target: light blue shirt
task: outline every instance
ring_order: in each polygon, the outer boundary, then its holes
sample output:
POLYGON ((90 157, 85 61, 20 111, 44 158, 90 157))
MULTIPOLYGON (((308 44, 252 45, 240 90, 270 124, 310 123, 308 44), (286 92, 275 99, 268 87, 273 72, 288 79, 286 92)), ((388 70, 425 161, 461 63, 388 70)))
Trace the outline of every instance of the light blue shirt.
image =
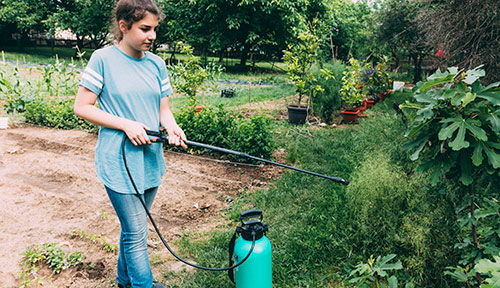
MULTIPOLYGON (((97 100, 100 108, 104 111, 117 116, 143 123, 152 130, 158 131, 160 127, 160 108, 161 98, 168 96, 172 91, 165 63, 160 57, 148 52, 140 60, 129 56, 115 46, 111 46, 97 50, 92 55, 88 64, 83 73, 80 85, 87 88, 98 96, 97 100)), ((121 144, 125 135, 123 131, 100 127, 98 140, 95 153, 95 161, 97 177, 109 188, 119 193, 134 194, 134 190, 125 168, 122 157, 121 144)), ((147 189, 159 186, 166 167, 163 155, 162 144, 143 145, 135 146, 127 139, 125 147, 127 163, 134 181, 140 193, 147 189)))

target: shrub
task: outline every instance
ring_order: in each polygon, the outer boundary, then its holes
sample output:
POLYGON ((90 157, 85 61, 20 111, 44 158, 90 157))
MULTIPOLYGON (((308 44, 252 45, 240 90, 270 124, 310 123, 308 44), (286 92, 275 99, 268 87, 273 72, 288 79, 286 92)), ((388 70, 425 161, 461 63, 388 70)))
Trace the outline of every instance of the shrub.
POLYGON ((52 127, 62 129, 79 129, 96 132, 98 128, 97 126, 78 117, 74 114, 73 109, 74 99, 69 98, 56 100, 50 100, 39 98, 37 98, 31 102, 26 104, 26 110, 24 114, 26 122, 41 126, 52 127))
POLYGON ((318 83, 323 89, 323 91, 317 93, 313 102, 313 112, 318 113, 322 120, 327 123, 331 123, 333 119, 333 113, 340 108, 341 99, 340 90, 342 87, 342 80, 343 73, 346 69, 345 65, 338 62, 334 65, 330 64, 325 64, 324 67, 329 71, 331 71, 332 77, 324 77, 323 72, 319 71, 315 72, 315 75, 317 75, 318 83))
MULTIPOLYGON (((260 116, 251 116, 248 120, 243 118, 241 115, 237 116, 226 110, 222 105, 217 108, 210 107, 196 114, 194 108, 185 107, 178 113, 176 113, 176 120, 178 124, 184 131, 189 140, 220 147, 244 152, 250 155, 258 157, 269 158, 273 150, 273 147, 270 134, 270 121, 260 116)), ((227 155, 228 158, 239 161, 249 161, 233 155, 227 155)), ((195 147, 190 148, 196 151, 200 151, 200 149, 195 147)), ((205 151, 203 152, 214 153, 211 151, 205 151)))

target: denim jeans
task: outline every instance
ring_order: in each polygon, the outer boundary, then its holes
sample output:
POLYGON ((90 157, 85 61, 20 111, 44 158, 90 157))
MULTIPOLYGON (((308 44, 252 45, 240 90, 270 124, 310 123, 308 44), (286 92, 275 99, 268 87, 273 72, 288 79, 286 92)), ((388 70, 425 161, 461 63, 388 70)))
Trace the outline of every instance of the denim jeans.
MULTIPOLYGON (((147 224, 147 215, 137 195, 133 194, 126 194, 118 193, 106 187, 107 193, 121 224, 120 244, 117 268, 117 276, 116 281, 124 287, 131 287, 152 288, 153 278, 149 262, 147 242, 148 229, 147 224)), ((149 210, 157 193, 158 187, 154 187, 145 191, 141 196, 149 210)))

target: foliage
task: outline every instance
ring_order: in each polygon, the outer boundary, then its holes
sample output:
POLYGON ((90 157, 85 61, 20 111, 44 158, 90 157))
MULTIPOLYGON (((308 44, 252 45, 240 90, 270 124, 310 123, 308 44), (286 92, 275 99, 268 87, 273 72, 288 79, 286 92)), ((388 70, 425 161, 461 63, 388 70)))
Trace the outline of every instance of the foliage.
MULTIPOLYGON (((252 116, 247 120, 240 115, 238 116, 227 110, 221 105, 216 109, 209 107, 196 114, 194 108, 185 107, 180 112, 175 115, 177 123, 184 131, 189 140, 229 149, 239 151, 243 151, 250 155, 258 157, 269 158, 273 150, 273 146, 270 134, 270 124, 269 120, 260 116, 252 116)), ((233 155, 227 155, 228 159, 233 159, 239 161, 248 161, 248 159, 243 159, 233 155)), ((193 147, 192 150, 198 150, 198 148, 193 147)), ((212 151, 203 151, 209 153, 212 151)))
POLYGON ((449 202, 451 197, 440 195, 432 195, 429 190, 422 187, 425 177, 414 173, 409 174, 399 165, 390 160, 387 154, 378 152, 370 152, 370 157, 359 164, 359 168, 351 175, 351 183, 346 189, 345 203, 347 214, 346 220, 347 238, 351 248, 358 255, 368 256, 373 254, 382 255, 396 252, 412 277, 419 279, 419 283, 432 282, 430 279, 439 277, 444 265, 449 265, 453 254, 452 250, 454 231, 454 227, 446 225, 454 215, 449 202))
MULTIPOLYGON (((500 255, 500 205, 497 199, 493 198, 486 198, 482 200, 483 206, 472 216, 465 214, 458 219, 463 235, 461 241, 454 246, 462 251, 462 256, 458 266, 454 267, 447 267, 445 274, 459 282, 465 283, 469 286, 478 284, 476 280, 476 273, 481 273, 484 282, 492 285, 482 284, 481 287, 495 287, 493 283, 499 283, 500 279, 500 265, 498 258, 500 255), (474 240, 469 233, 464 233, 473 225, 477 225, 477 234, 480 241, 476 248, 474 244, 474 240)), ((497 193, 497 190, 492 192, 497 193)))
POLYGON ((382 56, 380 62, 377 62, 373 68, 373 63, 368 65, 372 67, 367 67, 362 71, 361 82, 363 85, 363 89, 370 95, 374 96, 381 92, 387 91, 390 87, 390 83, 389 70, 388 64, 389 58, 386 56, 382 56))
POLYGON ((26 252, 22 253, 24 257, 22 261, 24 268, 30 270, 37 266, 42 264, 46 264, 57 274, 64 270, 69 268, 73 266, 77 266, 82 263, 84 257, 82 252, 68 252, 59 247, 57 243, 47 243, 40 245, 34 244, 26 247, 26 252))
POLYGON ((203 53, 213 50, 219 55, 221 62, 223 55, 229 51, 240 56, 240 66, 245 66, 251 52, 255 57, 265 53, 266 59, 281 57, 281 52, 293 37, 290 27, 295 27, 301 17, 311 21, 310 15, 315 15, 323 10, 323 0, 246 0, 242 1, 220 0, 214 1, 198 0, 194 1, 172 0, 163 0, 159 2, 168 18, 167 38, 171 41, 184 41, 191 44, 203 53))
POLYGON ((189 98, 189 105, 196 106, 196 96, 198 89, 204 85, 208 81, 218 81, 222 68, 219 66, 212 66, 202 67, 201 62, 198 57, 193 56, 193 48, 189 45, 185 45, 181 43, 182 50, 186 56, 186 60, 170 68, 172 79, 172 83, 176 90, 181 93, 185 93, 189 98))
POLYGON ((87 239, 91 241, 92 243, 96 244, 100 244, 105 251, 108 252, 113 253, 117 252, 119 248, 117 244, 112 244, 108 242, 106 238, 100 235, 95 234, 86 232, 83 230, 76 230, 78 231, 73 231, 71 235, 73 237, 78 237, 82 239, 87 239))
POLYGON ((317 80, 317 84, 322 87, 322 91, 317 93, 312 105, 315 112, 318 113, 322 120, 327 123, 331 123, 333 119, 333 113, 340 108, 341 99, 340 90, 342 86, 342 82, 341 81, 343 73, 347 68, 338 60, 335 65, 325 64, 324 66, 326 70, 331 71, 331 77, 325 77, 323 71, 314 71, 317 80))
POLYGON ((287 72, 291 81, 294 83, 296 90, 299 94, 297 106, 301 107, 301 100, 303 95, 307 95, 310 97, 314 97, 317 93, 322 92, 322 87, 316 84, 317 79, 313 73, 311 73, 311 67, 317 59, 317 55, 320 42, 318 37, 315 33, 314 27, 315 21, 302 31, 298 32, 297 38, 298 42, 294 45, 290 44, 288 50, 284 50, 283 60, 287 65, 287 72))
POLYGON ((348 70, 343 72, 342 83, 342 88, 340 89, 340 93, 342 96, 342 106, 345 108, 352 108, 360 104, 365 97, 364 92, 361 86, 362 71, 370 66, 370 64, 351 58, 349 62, 348 70))
POLYGON ((70 98, 66 99, 56 99, 52 100, 48 99, 37 98, 26 105, 26 110, 24 115, 26 123, 31 123, 37 125, 62 129, 80 129, 90 131, 97 132, 98 128, 97 126, 80 118, 75 115, 73 110, 74 100, 70 98))
MULTIPOLYGON (((377 37, 378 43, 385 44, 387 48, 391 53, 392 58, 394 58, 397 66, 401 59, 410 58, 414 67, 413 83, 420 81, 422 76, 422 59, 427 56, 430 50, 426 44, 425 33, 418 25, 417 14, 424 10, 423 5, 424 1, 402 0, 388 0, 380 2, 382 6, 380 10, 377 14, 377 37)), ((434 25, 436 22, 430 22, 429 25, 434 25)))
POLYGON ((0 89, 1 95, 0 99, 5 102, 3 109, 9 113, 18 112, 24 112, 25 108, 25 104, 30 100, 24 97, 23 93, 26 87, 19 79, 19 70, 16 66, 12 71, 1 69, 0 72, 0 89))
MULTIPOLYGON (((2 66, 0 69, 0 100, 4 101, 3 109, 10 113, 15 112, 24 112, 27 104, 36 98, 40 98, 46 96, 59 99, 63 96, 72 95, 76 94, 79 71, 65 62, 56 61, 55 64, 46 65, 45 67, 36 69, 42 74, 38 79, 31 79, 22 75, 19 66, 12 67, 9 65, 2 66)), ((31 74, 33 69, 29 68, 29 74, 31 74)))
POLYGON ((36 31, 43 31, 46 27, 43 26, 44 20, 50 15, 56 11, 57 5, 56 1, 50 0, 3 0, 0 5, 0 20, 9 23, 16 25, 17 29, 21 34, 25 34, 32 29, 36 31))
POLYGON ((500 47, 498 40, 500 36, 500 14, 496 12, 498 9, 498 0, 492 0, 446 1, 435 0, 429 0, 424 2, 428 6, 419 11, 418 21, 419 27, 426 35, 426 44, 435 49, 441 45, 449 58, 444 60, 465 69, 471 69, 481 64, 485 64, 484 68, 486 75, 483 79, 483 84, 498 81, 498 76, 500 72, 500 47))
MULTIPOLYGON (((337 58, 347 62, 350 57, 362 57, 367 55, 372 48, 373 30, 372 22, 374 17, 373 16, 376 7, 369 7, 366 1, 334 0, 336 1, 326 1, 324 2, 327 7, 326 12, 325 21, 329 30, 323 34, 322 48, 324 59, 331 59, 332 48, 337 58)), ((380 46, 380 43, 376 43, 376 47, 380 46)))
POLYGON ((77 36, 77 46, 79 49, 83 48, 83 41, 85 37, 89 37, 98 49, 108 42, 108 35, 111 23, 110 18, 113 13, 114 2, 106 0, 67 0, 61 2, 57 10, 53 15, 49 16, 46 22, 49 26, 48 34, 54 35, 56 27, 62 30, 70 30, 77 36))
MULTIPOLYGON (((367 263, 359 263, 349 275, 349 277, 353 277, 348 282, 355 284, 355 287, 366 288, 373 287, 374 284, 375 287, 388 288, 397 288, 398 284, 397 277, 394 275, 390 276, 390 272, 403 269, 403 267, 400 261, 393 263, 388 263, 397 256, 394 254, 390 254, 383 257, 379 256, 375 259, 371 255, 367 263), (387 280, 383 280, 387 278, 387 280)), ((408 284, 407 287, 411 287, 408 284)))
POLYGON ((421 170, 430 170, 429 180, 436 185, 442 176, 459 175, 459 179, 462 184, 467 186, 473 182, 474 176, 486 172, 491 174, 499 171, 500 165, 500 104, 500 81, 485 87, 480 83, 480 78, 485 75, 484 71, 479 67, 465 72, 459 71, 455 66, 442 73, 438 71, 429 77, 426 81, 418 83, 413 90, 416 103, 409 102, 401 106, 411 112, 411 125, 405 135, 410 139, 405 145, 406 149, 413 152, 410 159, 415 160, 422 157, 421 170))

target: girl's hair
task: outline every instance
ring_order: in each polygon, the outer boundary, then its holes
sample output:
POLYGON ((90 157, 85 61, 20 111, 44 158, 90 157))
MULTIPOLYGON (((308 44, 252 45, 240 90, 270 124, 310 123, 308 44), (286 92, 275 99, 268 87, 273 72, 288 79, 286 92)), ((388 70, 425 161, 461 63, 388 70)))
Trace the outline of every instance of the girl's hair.
POLYGON ((140 21, 145 17, 147 13, 151 13, 155 15, 160 19, 162 16, 161 11, 153 0, 119 0, 116 5, 114 12, 113 23, 113 34, 116 41, 119 42, 123 39, 123 34, 119 26, 119 21, 124 20, 127 24, 127 29, 130 29, 134 23, 140 21))

